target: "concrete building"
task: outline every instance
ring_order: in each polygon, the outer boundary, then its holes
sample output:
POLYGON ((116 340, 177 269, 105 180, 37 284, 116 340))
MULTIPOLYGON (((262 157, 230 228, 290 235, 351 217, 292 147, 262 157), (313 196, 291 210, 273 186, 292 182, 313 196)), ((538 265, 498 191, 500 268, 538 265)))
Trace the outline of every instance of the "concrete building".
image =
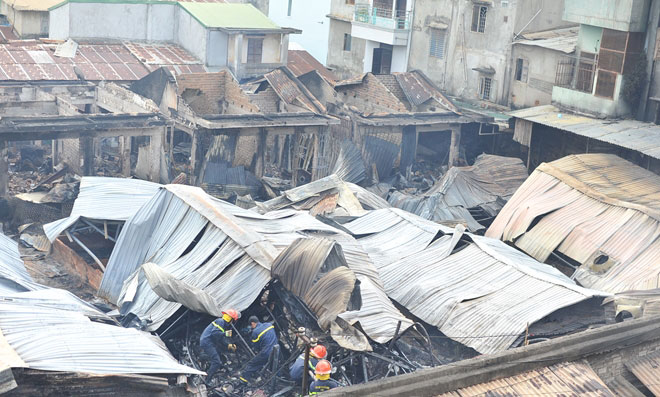
POLYGON ((333 0, 330 17, 331 25, 328 52, 328 66, 337 69, 337 74, 348 75, 363 72, 370 72, 378 74, 411 70, 422 70, 448 94, 472 100, 484 101, 507 105, 509 100, 509 79, 511 63, 511 43, 520 33, 540 31, 573 25, 562 20, 563 1, 535 1, 505 0, 467 1, 445 0, 440 1, 422 0, 372 0, 362 4, 344 0, 333 0))
POLYGON ((509 105, 513 108, 523 108, 551 104, 553 87, 555 86, 557 65, 563 62, 571 62, 575 57, 579 28, 573 27, 526 34, 522 35, 512 45, 512 61, 510 81, 510 100, 509 105))
POLYGON ((302 30, 302 34, 291 37, 290 41, 301 46, 323 64, 326 64, 327 56, 330 21, 327 14, 330 14, 330 0, 317 0, 313 1, 305 0, 270 0, 268 15, 274 22, 282 26, 287 26, 302 30))
POLYGON ((240 79, 260 75, 287 63, 287 57, 289 34, 301 32, 295 29, 281 28, 250 4, 199 3, 195 2, 162 3, 147 1, 78 1, 72 2, 66 1, 50 9, 49 38, 54 39, 110 39, 167 42, 177 43, 203 62, 207 67, 217 69, 228 68, 240 79), (73 23, 84 19, 85 23, 73 23))
MULTIPOLYGON (((645 51, 647 26, 649 22, 649 12, 650 0, 606 1, 606 7, 601 1, 579 0, 565 3, 564 19, 580 25, 576 57, 564 59, 557 64, 556 81, 552 96, 553 101, 561 107, 593 114, 600 117, 620 117, 631 113, 631 104, 623 95, 624 76, 632 72, 641 54, 645 51)), ((655 29, 649 29, 655 40, 656 34, 655 29)))
POLYGON ((48 35, 49 25, 49 8, 58 4, 62 0, 3 0, 0 4, 0 14, 5 15, 16 31, 21 38, 25 38, 44 37, 48 35))

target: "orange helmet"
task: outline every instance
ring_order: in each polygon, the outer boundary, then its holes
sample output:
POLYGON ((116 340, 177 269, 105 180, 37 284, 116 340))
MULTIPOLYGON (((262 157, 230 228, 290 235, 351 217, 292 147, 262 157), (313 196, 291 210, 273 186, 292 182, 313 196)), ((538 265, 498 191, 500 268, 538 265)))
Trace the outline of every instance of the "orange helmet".
POLYGON ((312 356, 319 359, 322 359, 326 357, 327 353, 325 346, 321 345, 316 345, 311 351, 312 356))
POLYGON ((222 312, 222 314, 226 314, 231 317, 234 321, 237 321, 239 319, 239 315, 237 311, 233 309, 229 309, 227 310, 222 312))
POLYGON ((317 364, 315 369, 315 373, 318 375, 329 374, 331 373, 331 369, 332 367, 330 362, 326 360, 320 360, 317 364))

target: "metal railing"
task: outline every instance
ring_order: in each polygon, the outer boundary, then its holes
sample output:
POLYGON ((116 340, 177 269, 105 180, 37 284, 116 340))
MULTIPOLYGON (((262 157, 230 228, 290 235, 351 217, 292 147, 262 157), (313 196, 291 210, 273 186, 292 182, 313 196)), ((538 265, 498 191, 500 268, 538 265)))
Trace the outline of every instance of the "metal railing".
POLYGON ((567 88, 583 92, 592 93, 596 75, 597 55, 591 54, 586 54, 580 57, 574 56, 564 56, 558 61, 556 69, 555 86, 567 88))
POLYGON ((407 11, 395 10, 387 8, 381 8, 373 7, 368 4, 356 4, 354 16, 354 21, 391 29, 400 29, 405 30, 409 29, 410 21, 410 13, 407 11))

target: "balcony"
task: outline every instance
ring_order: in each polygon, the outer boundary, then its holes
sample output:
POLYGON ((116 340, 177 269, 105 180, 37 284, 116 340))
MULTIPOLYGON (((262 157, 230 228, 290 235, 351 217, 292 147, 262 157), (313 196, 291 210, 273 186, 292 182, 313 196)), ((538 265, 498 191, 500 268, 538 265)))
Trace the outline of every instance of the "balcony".
POLYGON ((407 45, 408 41, 408 30, 410 27, 410 13, 407 11, 396 10, 392 8, 384 8, 374 7, 369 4, 356 4, 353 19, 351 36, 359 38, 391 45, 407 45))

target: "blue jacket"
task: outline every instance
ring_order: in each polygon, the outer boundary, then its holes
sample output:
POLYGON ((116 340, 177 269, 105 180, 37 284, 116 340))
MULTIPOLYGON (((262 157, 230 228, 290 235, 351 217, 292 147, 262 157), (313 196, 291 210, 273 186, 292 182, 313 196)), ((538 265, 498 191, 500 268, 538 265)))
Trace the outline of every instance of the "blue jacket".
POLYGON ((221 318, 218 318, 208 325, 204 330, 200 338, 201 339, 213 338, 214 340, 218 340, 225 337, 225 331, 230 330, 231 328, 230 324, 221 318))
MULTIPOLYGON (((304 354, 303 352, 289 368, 290 372, 290 377, 292 380, 299 381, 303 378, 304 366, 304 354)), ((309 368, 314 372, 315 367, 319 360, 315 358, 310 356, 309 361, 309 368)))
POLYGON ((267 323, 258 323, 256 327, 252 331, 252 337, 251 341, 255 353, 262 352, 269 354, 273 347, 278 344, 278 340, 273 324, 265 322, 267 323))
POLYGON ((331 378, 326 380, 316 380, 310 385, 309 392, 310 395, 314 395, 334 388, 341 387, 341 384, 331 378))

